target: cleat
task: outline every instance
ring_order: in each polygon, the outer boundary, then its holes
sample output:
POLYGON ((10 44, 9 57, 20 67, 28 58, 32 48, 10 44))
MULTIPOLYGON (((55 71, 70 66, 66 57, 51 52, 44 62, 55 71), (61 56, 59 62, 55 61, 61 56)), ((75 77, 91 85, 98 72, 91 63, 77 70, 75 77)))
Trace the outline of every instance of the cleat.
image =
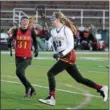
POLYGON ((53 96, 49 96, 45 99, 39 99, 40 102, 48 105, 55 106, 56 102, 54 97, 53 96))
POLYGON ((106 102, 108 98, 108 87, 106 86, 102 86, 102 88, 97 92, 101 92, 100 93, 104 100, 104 102, 106 102))
POLYGON ((31 96, 36 95, 36 93, 34 89, 33 91, 30 87, 26 92, 27 93, 23 96, 26 97, 33 97, 31 96))
POLYGON ((31 97, 37 94, 36 93, 35 91, 31 91, 31 96, 30 94, 31 97))

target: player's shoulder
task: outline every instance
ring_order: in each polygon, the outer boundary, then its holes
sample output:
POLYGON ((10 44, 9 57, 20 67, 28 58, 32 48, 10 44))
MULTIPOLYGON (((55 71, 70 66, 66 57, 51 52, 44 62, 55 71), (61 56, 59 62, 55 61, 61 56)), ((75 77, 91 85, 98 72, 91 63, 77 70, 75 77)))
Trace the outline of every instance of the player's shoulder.
POLYGON ((65 31, 71 31, 71 29, 69 27, 65 26, 64 27, 65 31))
POLYGON ((13 29, 13 33, 16 35, 18 31, 18 27, 16 27, 13 29))
POLYGON ((54 27, 51 31, 51 35, 52 34, 56 32, 56 29, 54 27))

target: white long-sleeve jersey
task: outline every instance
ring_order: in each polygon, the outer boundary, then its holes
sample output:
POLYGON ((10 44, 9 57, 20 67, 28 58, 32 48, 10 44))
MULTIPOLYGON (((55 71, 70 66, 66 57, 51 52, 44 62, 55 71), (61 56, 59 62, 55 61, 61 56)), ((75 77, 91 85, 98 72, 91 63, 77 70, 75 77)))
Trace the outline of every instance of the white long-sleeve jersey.
POLYGON ((55 28, 51 30, 51 36, 48 42, 48 46, 51 47, 52 46, 56 52, 61 52, 62 51, 63 56, 64 56, 70 52, 74 47, 74 39, 72 31, 66 26, 63 26, 63 27, 59 29, 60 28, 55 28), (57 31, 60 30, 59 32, 57 31))

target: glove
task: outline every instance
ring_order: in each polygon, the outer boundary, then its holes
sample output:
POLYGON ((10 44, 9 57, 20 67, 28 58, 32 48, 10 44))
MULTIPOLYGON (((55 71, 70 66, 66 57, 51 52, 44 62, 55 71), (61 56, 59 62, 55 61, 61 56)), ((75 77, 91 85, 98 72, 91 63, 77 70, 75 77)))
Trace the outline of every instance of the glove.
POLYGON ((63 58, 63 54, 61 53, 56 53, 53 55, 53 59, 54 58, 57 60, 61 58, 62 56, 63 58))
POLYGON ((38 51, 36 49, 34 52, 34 57, 37 57, 38 55, 38 51))
POLYGON ((10 48, 12 47, 12 43, 9 39, 7 44, 8 46, 8 48, 10 48))

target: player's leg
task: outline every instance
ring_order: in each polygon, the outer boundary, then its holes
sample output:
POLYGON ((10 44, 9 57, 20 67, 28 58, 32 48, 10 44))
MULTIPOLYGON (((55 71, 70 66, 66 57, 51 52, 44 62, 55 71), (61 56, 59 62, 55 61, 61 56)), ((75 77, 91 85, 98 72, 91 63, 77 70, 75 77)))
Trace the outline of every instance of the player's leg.
POLYGON ((55 91, 56 85, 55 76, 64 70, 69 66, 69 64, 63 61, 59 60, 56 64, 54 64, 50 70, 49 70, 47 74, 48 78, 49 86, 50 95, 52 95, 51 92, 55 91))
POLYGON ((28 66, 29 64, 30 66, 31 60, 32 59, 16 59, 16 67, 17 65, 16 70, 16 74, 17 76, 25 87, 25 96, 28 97, 29 97, 35 94, 35 90, 31 84, 27 79, 25 75, 25 71, 28 66))
POLYGON ((55 91, 56 85, 55 76, 62 71, 66 69, 66 68, 70 65, 60 60, 55 64, 54 65, 50 70, 49 70, 47 74, 48 78, 49 86, 49 96, 45 99, 39 99, 40 102, 51 105, 55 105, 56 101, 55 100, 55 91))
POLYGON ((77 82, 83 84, 87 86, 95 89, 99 92, 100 92, 104 99, 104 101, 106 101, 108 97, 108 87, 107 86, 103 86, 96 83, 89 79, 83 77, 75 64, 70 66, 65 70, 77 81, 77 82))

